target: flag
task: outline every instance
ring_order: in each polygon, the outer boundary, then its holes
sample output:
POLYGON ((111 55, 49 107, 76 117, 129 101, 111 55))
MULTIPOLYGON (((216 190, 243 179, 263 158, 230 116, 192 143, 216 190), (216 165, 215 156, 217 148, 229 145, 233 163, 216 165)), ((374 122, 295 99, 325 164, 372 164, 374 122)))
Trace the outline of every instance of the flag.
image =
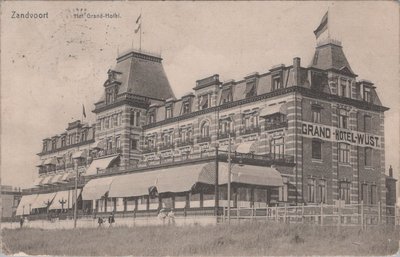
POLYGON ((138 33, 138 32, 140 29, 141 28, 141 24, 139 24, 135 30, 135 32, 134 30, 135 34, 138 33))
POLYGON ((86 114, 84 105, 82 103, 83 111, 82 109, 83 112, 82 113, 84 118, 86 118, 86 114))
POLYGON ((315 35, 317 39, 318 39, 318 38, 324 31, 328 29, 328 10, 325 15, 323 17, 321 21, 319 26, 318 27, 314 32, 315 35))
POLYGON ((140 14, 137 19, 136 22, 137 25, 141 20, 141 14, 140 14))
POLYGON ((141 14, 140 14, 137 19, 136 22, 136 27, 134 31, 136 35, 137 32, 138 34, 139 29, 140 31, 141 25, 141 14))

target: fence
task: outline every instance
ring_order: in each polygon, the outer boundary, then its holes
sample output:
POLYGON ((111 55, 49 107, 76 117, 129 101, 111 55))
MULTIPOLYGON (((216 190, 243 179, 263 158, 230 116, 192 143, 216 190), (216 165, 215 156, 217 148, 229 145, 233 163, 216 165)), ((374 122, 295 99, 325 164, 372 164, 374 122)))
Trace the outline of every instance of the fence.
POLYGON ((389 224, 396 226, 400 225, 400 208, 396 206, 387 206, 383 208, 380 203, 376 205, 367 205, 362 203, 360 204, 336 205, 331 205, 319 204, 321 205, 294 206, 250 208, 231 208, 229 218, 226 206, 223 212, 223 221, 231 220, 239 222, 242 220, 260 220, 290 223, 300 223, 315 224, 323 226, 360 226, 365 229, 367 226, 389 224))

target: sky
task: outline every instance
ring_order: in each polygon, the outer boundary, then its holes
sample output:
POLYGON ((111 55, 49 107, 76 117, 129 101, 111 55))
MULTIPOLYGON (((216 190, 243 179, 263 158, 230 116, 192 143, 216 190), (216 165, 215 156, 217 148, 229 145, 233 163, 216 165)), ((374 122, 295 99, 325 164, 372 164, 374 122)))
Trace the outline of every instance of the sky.
POLYGON ((107 70, 115 65, 117 54, 133 47, 139 48, 139 35, 134 33, 136 17, 142 13, 142 49, 160 54, 170 83, 177 97, 191 91, 195 85, 195 81, 213 74, 219 74, 222 81, 233 79, 238 80, 253 72, 265 73, 276 64, 291 65, 294 57, 300 57, 302 66, 307 67, 314 53, 316 42, 313 32, 329 8, 329 29, 331 37, 342 41, 343 49, 352 68, 360 79, 367 79, 374 82, 382 103, 391 109, 385 113, 386 153, 386 166, 392 165, 396 174, 400 170, 399 155, 399 79, 398 75, 399 51, 399 18, 398 7, 395 2, 372 2, 368 1, 346 2, 283 2, 279 1, 265 2, 108 2, 63 2, 2 2, 1 10, 1 184, 23 187, 29 187, 38 175, 36 166, 40 158, 35 154, 41 151, 42 139, 62 133, 69 122, 81 118, 83 103, 88 116, 85 121, 92 123, 96 117, 91 111, 103 92, 103 84, 107 77, 107 70), (73 18, 78 9, 90 13, 118 13, 120 18, 93 19, 89 18, 73 18), (12 19, 12 11, 23 13, 48 13, 48 19, 12 19))

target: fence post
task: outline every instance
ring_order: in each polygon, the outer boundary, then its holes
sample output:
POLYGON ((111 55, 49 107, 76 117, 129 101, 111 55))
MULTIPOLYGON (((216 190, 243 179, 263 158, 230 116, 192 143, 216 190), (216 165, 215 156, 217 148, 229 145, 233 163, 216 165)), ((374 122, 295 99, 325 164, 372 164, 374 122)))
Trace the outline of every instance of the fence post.
POLYGON ((287 204, 285 203, 284 209, 285 207, 284 212, 284 223, 287 223, 287 204))
POLYGON ((378 225, 381 225, 381 214, 382 216, 381 209, 381 201, 379 201, 378 204, 378 225))
POLYGON ((304 205, 303 203, 301 211, 302 219, 302 223, 304 223, 304 217, 305 219, 304 214, 304 205))
POLYGON ((323 226, 323 203, 321 203, 321 208, 320 212, 321 218, 321 226, 323 226))
POLYGON ((275 221, 278 221, 278 206, 275 206, 275 221))
POLYGON ((237 213, 236 211, 237 218, 238 223, 239 221, 239 216, 240 214, 239 207, 236 207, 237 213))
POLYGON ((361 226, 363 230, 364 228, 364 212, 363 203, 363 199, 361 202, 361 226))
POLYGON ((341 204, 339 201, 338 210, 338 225, 340 228, 341 224, 341 217, 342 219, 341 213, 342 209, 341 211, 341 204))

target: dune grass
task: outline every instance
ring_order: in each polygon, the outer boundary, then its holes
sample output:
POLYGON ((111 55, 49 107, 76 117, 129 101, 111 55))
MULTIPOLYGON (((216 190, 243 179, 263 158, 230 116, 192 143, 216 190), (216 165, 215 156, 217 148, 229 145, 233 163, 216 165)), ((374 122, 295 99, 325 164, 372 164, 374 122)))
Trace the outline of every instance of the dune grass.
POLYGON ((283 256, 294 255, 298 256, 323 255, 356 255, 363 256, 372 255, 376 256, 391 255, 398 251, 400 238, 399 231, 389 227, 377 227, 364 230, 357 228, 344 227, 340 228, 303 225, 264 223, 249 223, 237 225, 197 226, 174 227, 176 226, 140 227, 130 228, 122 227, 94 229, 57 230, 28 229, 2 230, 2 250, 6 255, 21 252, 31 255, 38 255, 109 256, 155 256, 202 255, 247 256, 264 255, 283 256))

